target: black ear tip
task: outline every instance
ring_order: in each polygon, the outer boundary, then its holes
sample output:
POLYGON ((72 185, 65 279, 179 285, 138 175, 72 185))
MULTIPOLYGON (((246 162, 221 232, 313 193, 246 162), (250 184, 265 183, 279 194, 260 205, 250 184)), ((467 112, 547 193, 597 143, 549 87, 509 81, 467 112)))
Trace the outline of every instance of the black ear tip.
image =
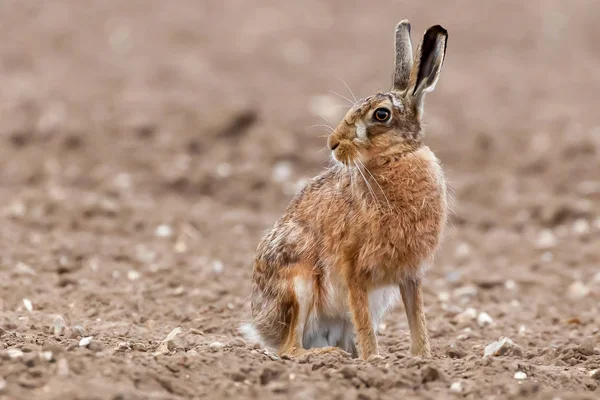
POLYGON ((447 30, 440 25, 434 25, 427 30, 426 34, 428 35, 435 36, 440 35, 444 36, 448 36, 448 34, 447 30))

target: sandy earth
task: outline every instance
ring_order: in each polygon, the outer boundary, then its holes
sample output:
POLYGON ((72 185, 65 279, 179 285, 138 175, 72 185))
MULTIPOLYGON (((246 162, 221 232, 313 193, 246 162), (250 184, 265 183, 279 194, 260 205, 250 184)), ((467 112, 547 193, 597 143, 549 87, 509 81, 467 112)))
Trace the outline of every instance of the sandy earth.
POLYGON ((0 237, 0 399, 219 399, 223 398, 360 399, 434 398, 505 399, 595 399, 599 397, 600 340, 600 122, 596 97, 600 89, 600 5, 591 1, 419 2, 304 1, 162 1, 2 0, 0 4, 0 237), (277 219, 301 183, 327 165, 323 127, 319 112, 335 125, 346 102, 327 90, 351 97, 341 78, 361 97, 390 86, 393 24, 406 15, 412 21, 414 42, 429 25, 440 23, 450 31, 448 54, 440 82, 426 104, 428 143, 443 162, 457 202, 437 264, 427 273, 425 296, 434 356, 428 361, 408 356, 409 337, 402 304, 395 308, 380 328, 382 359, 367 363, 341 356, 281 360, 241 340, 236 327, 249 316, 250 260, 260 237, 277 219), (483 358, 484 347, 504 336, 515 342, 501 355, 483 358))

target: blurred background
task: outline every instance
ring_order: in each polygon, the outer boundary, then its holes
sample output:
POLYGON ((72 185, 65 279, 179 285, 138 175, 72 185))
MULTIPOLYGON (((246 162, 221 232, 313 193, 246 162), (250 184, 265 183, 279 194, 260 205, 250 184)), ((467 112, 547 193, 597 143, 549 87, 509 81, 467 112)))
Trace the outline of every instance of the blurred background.
POLYGON ((355 1, 181 1, 0 0, 0 244, 0 349, 6 361, 0 364, 0 393, 15 398, 79 398, 95 394, 133 398, 210 398, 254 396, 300 398, 384 398, 407 394, 446 395, 452 382, 461 382, 461 392, 476 399, 491 395, 526 397, 541 393, 589 393, 597 388, 599 303, 600 272, 600 124, 597 101, 600 84, 600 1, 381 1, 371 4, 355 1), (247 317, 252 255, 262 234, 277 220, 298 188, 328 164, 324 124, 337 125, 354 95, 362 98, 391 86, 394 26, 402 17, 411 20, 414 48, 429 25, 440 24, 449 31, 448 52, 437 89, 426 98, 427 143, 443 162, 456 202, 442 251, 427 276, 426 301, 435 357, 432 366, 448 379, 422 379, 420 364, 408 356, 407 322, 400 304, 380 327, 382 351, 389 357, 376 365, 362 366, 354 381, 336 370, 358 366, 356 360, 330 360, 328 377, 310 365, 277 361, 241 341, 236 328, 247 317), (510 357, 482 362, 483 347, 502 336, 509 337, 522 348, 510 357), (169 344, 167 356, 154 357, 160 342, 176 327, 183 329, 169 344), (519 370, 529 375, 524 385, 517 385, 513 376, 519 370), (46 351, 54 354, 49 360, 28 357, 46 351), (80 346, 81 337, 92 337, 91 343, 80 346))

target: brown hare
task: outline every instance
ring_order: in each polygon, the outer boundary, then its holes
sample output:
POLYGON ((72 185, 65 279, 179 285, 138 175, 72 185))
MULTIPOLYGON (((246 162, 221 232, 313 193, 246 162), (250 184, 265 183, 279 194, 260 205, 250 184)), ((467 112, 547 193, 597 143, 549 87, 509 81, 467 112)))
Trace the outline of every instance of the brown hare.
POLYGON ((443 65, 448 35, 445 29, 437 24, 426 31, 413 59, 409 22, 403 19, 395 28, 395 64, 392 90, 357 101, 329 137, 328 144, 336 164, 309 182, 293 200, 283 215, 258 245, 254 261, 251 299, 252 321, 241 328, 246 337, 281 355, 298 356, 309 352, 322 353, 342 350, 364 359, 378 354, 376 331, 386 311, 401 297, 405 308, 411 335, 411 354, 425 357, 431 356, 421 286, 423 268, 431 262, 440 243, 447 216, 447 192, 443 171, 435 155, 423 142, 424 133, 421 123, 425 93, 434 89, 443 65))

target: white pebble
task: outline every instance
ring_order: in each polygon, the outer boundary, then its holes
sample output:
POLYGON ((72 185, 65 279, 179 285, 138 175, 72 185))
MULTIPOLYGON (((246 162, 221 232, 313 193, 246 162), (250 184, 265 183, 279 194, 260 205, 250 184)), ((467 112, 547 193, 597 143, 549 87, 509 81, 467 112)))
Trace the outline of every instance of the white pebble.
POLYGON ((46 361, 52 361, 54 357, 52 351, 42 351, 40 354, 40 358, 46 361))
POLYGON ((463 384, 461 381, 457 381, 457 382, 452 383, 450 387, 450 392, 455 393, 461 393, 463 390, 463 384))
POLYGON ((516 282, 513 280, 507 280, 505 283, 505 288, 509 290, 513 290, 516 289, 516 282))
POLYGON ((477 318, 477 322, 480 327, 484 327, 490 325, 494 322, 491 316, 485 312, 481 312, 477 318))
POLYGON ((525 380, 527 378, 527 374, 521 371, 519 371, 515 373, 514 378, 518 380, 525 380))
POLYGON ((54 335, 59 336, 63 334, 65 329, 66 324, 64 319, 62 316, 58 315, 59 316, 56 316, 53 323, 53 327, 54 335))
POLYGON ((83 337, 79 342, 79 347, 86 347, 92 342, 93 338, 93 336, 89 336, 87 337, 83 337))
POLYGON ((472 321, 477 318, 477 311, 473 308, 470 307, 465 310, 459 314, 455 316, 455 320, 459 323, 463 324, 472 321))
POLYGON ((224 178, 225 178, 231 175, 232 168, 230 164, 226 163, 219 163, 216 168, 216 172, 219 177, 224 178))
POLYGON ((130 270, 127 275, 129 280, 131 281, 135 281, 139 279, 141 277, 141 273, 135 270, 130 270))
POLYGON ((209 346, 210 349, 215 350, 221 349, 225 347, 225 344, 221 343, 222 342, 214 341, 216 342, 212 342, 209 346))
POLYGON ((9 348, 11 349, 7 349, 7 354, 13 359, 19 358, 23 356, 23 351, 17 348, 9 348))
POLYGON ((572 229, 574 234, 581 235, 587 234, 590 230, 590 225, 588 221, 582 218, 581 219, 577 219, 573 224, 573 225, 572 229))
POLYGON ((290 177, 292 173, 292 168, 290 162, 278 162, 274 167, 272 173, 272 179, 277 182, 283 182, 287 181, 290 177))
POLYGON ((450 299, 450 294, 447 292, 442 292, 438 294, 438 300, 441 302, 448 302, 450 299))
POLYGON ((552 248, 556 246, 556 237, 552 231, 548 229, 541 231, 539 235, 538 236, 536 246, 540 249, 547 249, 552 248))
POLYGON ((165 224, 161 224, 156 228, 155 232, 155 236, 164 238, 171 237, 173 234, 173 230, 169 225, 165 224))
POLYGON ((29 299, 25 298, 23 299, 23 303, 28 312, 32 313, 31 312, 33 311, 33 307, 32 303, 29 299))
POLYGON ((387 324, 383 323, 380 323, 378 326, 378 330, 381 331, 385 331, 387 328, 387 324))
POLYGON ((35 270, 28 265, 22 262, 18 262, 15 267, 15 269, 18 274, 25 275, 36 275, 36 274, 35 270))
POLYGON ((455 297, 472 297, 476 296, 478 292, 478 288, 476 286, 470 285, 465 285, 467 286, 463 286, 456 289, 452 292, 454 298, 455 297))
POLYGON ((470 253, 470 246, 466 243, 463 242, 458 245, 455 250, 455 256, 460 259, 464 259, 468 257, 470 253))
POLYGON ((522 324, 519 328, 519 335, 522 336, 524 335, 526 331, 526 327, 523 325, 522 324))
POLYGON ((179 241, 175 243, 174 250, 178 253, 184 253, 186 252, 188 248, 185 242, 181 241, 179 241))
POLYGON ((584 284, 583 282, 579 281, 575 281, 570 285, 568 289, 568 296, 574 299, 580 299, 587 296, 590 292, 590 291, 589 287, 584 284))
POLYGON ((212 271, 216 274, 220 274, 222 273, 224 268, 223 263, 219 260, 214 260, 212 263, 212 271))

